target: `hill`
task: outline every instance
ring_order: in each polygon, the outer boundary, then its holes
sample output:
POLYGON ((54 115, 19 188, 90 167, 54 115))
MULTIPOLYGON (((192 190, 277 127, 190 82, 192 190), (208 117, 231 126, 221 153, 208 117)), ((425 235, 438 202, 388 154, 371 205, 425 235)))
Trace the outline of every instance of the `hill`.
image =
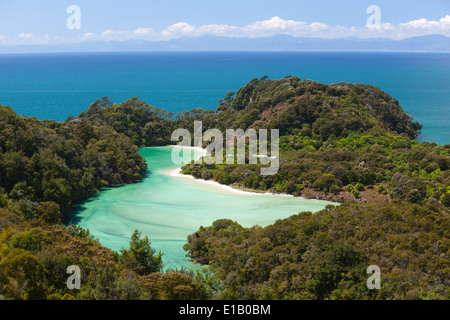
POLYGON ((138 153, 138 148, 132 144, 127 136, 118 133, 109 126, 95 125, 83 119, 78 119, 64 123, 58 123, 54 121, 40 121, 36 119, 16 115, 10 107, 0 106, 0 206, 29 218, 39 215, 39 207, 41 202, 52 202, 59 207, 63 218, 67 217, 74 202, 84 199, 93 194, 103 187, 112 186, 139 181, 147 168, 145 161, 138 153))
POLYGON ((449 269, 450 145, 442 146, 414 140, 422 127, 388 94, 370 85, 342 83, 327 85, 290 76, 279 80, 253 79, 236 93, 231 92, 221 99, 216 111, 195 109, 175 115, 153 107, 134 97, 122 103, 114 104, 106 97, 94 102, 86 111, 61 123, 18 116, 10 107, 0 106, 0 299, 208 299, 212 298, 267 299, 449 299, 449 269), (316 214, 301 213, 264 228, 257 226, 247 229, 230 220, 219 220, 189 236, 185 248, 193 259, 210 265, 214 274, 195 275, 184 270, 161 273, 161 255, 151 249, 149 240, 137 231, 131 236, 130 249, 115 253, 101 246, 88 231, 75 226, 66 227, 61 220, 68 218, 73 204, 107 187, 140 181, 147 172, 145 160, 138 153, 139 146, 172 145, 171 134, 176 128, 185 128, 194 133, 193 123, 202 120, 203 132, 210 128, 227 129, 280 129, 280 169, 275 175, 261 176, 261 164, 186 164, 183 173, 254 191, 268 191, 344 202, 339 206, 331 206, 316 214), (82 264, 87 281, 81 292, 69 292, 65 284, 65 268, 71 264, 82 264), (368 290, 365 284, 367 264, 379 265, 382 273, 383 289, 379 291, 368 290))
POLYGON ((394 98, 377 88, 369 85, 342 83, 327 85, 294 77, 272 80, 264 78, 254 79, 236 93, 231 92, 221 101, 215 113, 197 111, 178 121, 177 126, 193 130, 193 120, 203 120, 203 130, 210 128, 228 129, 275 128, 280 130, 280 169, 274 176, 264 176, 260 175, 261 165, 226 165, 190 164, 183 167, 183 173, 199 178, 210 179, 239 188, 286 193, 309 198, 343 201, 354 200, 359 201, 388 200, 392 198, 402 198, 412 202, 421 203, 428 201, 448 204, 450 179, 450 145, 440 146, 436 144, 420 143, 414 140, 422 126, 405 113, 394 98))
POLYGON ((245 37, 237 38, 206 35, 195 37, 182 37, 166 41, 127 40, 123 41, 87 41, 74 44, 17 45, 13 46, 0 46, 0 53, 51 53, 74 52, 145 52, 168 51, 272 51, 276 50, 283 51, 369 51, 373 52, 380 51, 403 52, 407 51, 428 52, 450 52, 450 38, 440 34, 433 34, 397 40, 382 38, 369 38, 365 39, 352 37, 333 39, 302 37, 295 37, 287 35, 280 35, 258 38, 249 38, 245 37))
POLYGON ((450 221, 449 216, 428 206, 414 205, 400 201, 391 203, 375 202, 367 204, 347 203, 337 207, 330 206, 316 213, 303 212, 265 227, 244 228, 237 223, 226 219, 216 221, 210 226, 201 228, 190 236, 185 248, 194 259, 210 265, 219 279, 223 282, 225 289, 221 294, 221 298, 236 299, 301 299, 311 300, 336 299, 355 300, 378 299, 449 299, 449 239, 450 221), (379 266, 381 274, 381 286, 379 290, 369 289, 367 285, 367 268, 372 265, 379 266))

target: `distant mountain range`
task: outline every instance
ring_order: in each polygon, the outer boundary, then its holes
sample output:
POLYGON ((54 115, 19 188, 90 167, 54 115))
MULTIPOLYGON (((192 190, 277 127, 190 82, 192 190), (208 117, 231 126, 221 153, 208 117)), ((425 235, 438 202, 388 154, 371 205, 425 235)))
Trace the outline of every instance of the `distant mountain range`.
POLYGON ((124 41, 88 41, 76 44, 36 45, 4 46, 0 46, 0 53, 39 53, 62 52, 125 52, 166 51, 281 51, 414 51, 437 52, 450 52, 450 37, 438 34, 407 38, 402 40, 396 40, 381 38, 371 38, 367 39, 351 38, 333 39, 311 38, 298 38, 286 35, 280 35, 263 38, 233 38, 213 36, 183 37, 167 41, 128 40, 124 41))

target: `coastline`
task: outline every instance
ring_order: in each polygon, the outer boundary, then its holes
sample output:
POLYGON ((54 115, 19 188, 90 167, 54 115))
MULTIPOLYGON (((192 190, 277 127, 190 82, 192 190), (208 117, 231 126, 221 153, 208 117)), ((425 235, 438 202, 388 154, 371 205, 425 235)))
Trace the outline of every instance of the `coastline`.
MULTIPOLYGON (((378 194, 369 190, 364 191, 364 193, 361 198, 356 199, 351 195, 344 191, 341 191, 338 195, 330 194, 327 195, 312 189, 304 189, 303 195, 296 197, 300 199, 332 202, 338 204, 348 201, 365 202, 372 202, 376 198, 382 199, 384 201, 390 201, 387 197, 378 194), (366 196, 370 196, 367 199, 366 196)), ((294 195, 283 193, 277 193, 261 191, 253 191, 243 190, 236 187, 222 184, 215 181, 196 178, 191 175, 186 175, 181 172, 181 167, 173 169, 161 173, 169 176, 187 178, 196 181, 196 182, 210 185, 229 193, 244 195, 274 196, 295 197, 294 195)), ((207 155, 207 150, 199 147, 172 145, 166 146, 169 147, 173 147, 189 149, 197 151, 201 153, 201 157, 207 155)), ((193 160, 198 160, 195 156, 193 160)))
POLYGON ((172 170, 164 172, 166 174, 173 177, 179 177, 191 179, 195 181, 200 183, 212 185, 220 188, 227 191, 234 193, 246 195, 272 196, 279 196, 294 197, 293 195, 277 193, 263 192, 254 192, 241 190, 227 185, 221 184, 215 181, 211 180, 198 179, 194 177, 191 175, 186 175, 181 173, 181 168, 177 168, 172 170))
MULTIPOLYGON (((168 145, 165 147, 174 147, 178 148, 191 149, 191 150, 200 152, 202 156, 205 156, 207 154, 207 150, 200 147, 187 146, 173 145, 168 145)), ((192 159, 195 160, 197 159, 192 159)))
MULTIPOLYGON (((190 175, 186 175, 181 173, 181 167, 175 169, 163 172, 164 174, 175 177, 181 177, 191 179, 200 183, 208 184, 222 189, 229 192, 244 195, 248 195, 271 196, 279 196, 294 197, 293 195, 282 193, 261 192, 251 191, 247 191, 238 189, 227 185, 221 184, 215 181, 211 180, 198 179, 190 175)), ((207 150, 199 147, 185 146, 173 145, 169 145, 166 147, 175 147, 189 149, 193 150, 198 151, 204 156, 207 154, 207 150)), ((197 160, 198 158, 192 159, 197 160)), ((299 197, 305 199, 307 198, 299 197)))

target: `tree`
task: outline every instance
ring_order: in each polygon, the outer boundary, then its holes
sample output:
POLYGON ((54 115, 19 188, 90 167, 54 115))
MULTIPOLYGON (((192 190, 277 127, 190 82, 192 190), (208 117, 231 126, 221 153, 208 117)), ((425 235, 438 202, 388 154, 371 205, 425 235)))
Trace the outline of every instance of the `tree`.
POLYGON ((143 278, 143 286, 148 293, 149 299, 174 300, 190 300, 207 298, 209 294, 205 279, 198 276, 195 278, 189 275, 178 272, 168 272, 166 273, 153 273, 141 278, 143 278))
POLYGON ((331 186, 329 191, 334 194, 337 195, 341 190, 341 188, 340 187, 336 185, 333 185, 331 186))
POLYGON ((156 250, 151 248, 151 244, 147 236, 142 239, 142 233, 137 230, 136 229, 131 237, 130 246, 129 250, 121 249, 121 259, 125 265, 136 272, 137 274, 144 275, 154 272, 158 272, 162 270, 162 254, 160 250, 156 255, 156 250))
POLYGON ((0 274, 2 274, 4 278, 2 282, 7 284, 4 289, 0 288, 6 296, 7 298, 38 299, 43 299, 45 296, 43 287, 43 283, 45 276, 45 269, 42 263, 30 252, 26 250, 17 248, 13 248, 8 253, 0 262, 0 274))
POLYGON ((230 102, 235 94, 235 92, 231 91, 229 92, 228 92, 223 100, 227 102, 230 102))
POLYGON ((48 202, 43 202, 39 205, 37 209, 40 214, 40 218, 47 222, 48 223, 53 224, 57 224, 62 222, 62 218, 59 205, 57 203, 50 201, 46 201, 48 202))
POLYGON ((446 207, 450 207, 450 193, 447 193, 441 196, 441 201, 446 207))

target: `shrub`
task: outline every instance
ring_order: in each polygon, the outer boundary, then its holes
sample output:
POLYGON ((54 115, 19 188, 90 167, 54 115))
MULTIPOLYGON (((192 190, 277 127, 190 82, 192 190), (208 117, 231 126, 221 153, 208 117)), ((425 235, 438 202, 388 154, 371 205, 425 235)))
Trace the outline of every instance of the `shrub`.
POLYGON ((329 174, 323 174, 315 180, 313 184, 313 188, 319 190, 325 191, 325 189, 329 190, 330 189, 332 185, 336 185, 341 184, 340 180, 336 179, 333 175, 329 174))
POLYGON ((337 195, 341 190, 341 188, 336 185, 333 185, 331 186, 329 191, 334 194, 337 195))
POLYGON ((387 189, 383 186, 379 186, 377 190, 378 193, 381 194, 387 194, 387 189))
POLYGON ((442 195, 440 199, 441 199, 441 201, 446 207, 450 207, 450 193, 445 193, 447 194, 442 195))
POLYGON ((202 179, 207 180, 211 179, 213 177, 213 173, 209 170, 204 170, 206 171, 203 171, 201 175, 202 179))

